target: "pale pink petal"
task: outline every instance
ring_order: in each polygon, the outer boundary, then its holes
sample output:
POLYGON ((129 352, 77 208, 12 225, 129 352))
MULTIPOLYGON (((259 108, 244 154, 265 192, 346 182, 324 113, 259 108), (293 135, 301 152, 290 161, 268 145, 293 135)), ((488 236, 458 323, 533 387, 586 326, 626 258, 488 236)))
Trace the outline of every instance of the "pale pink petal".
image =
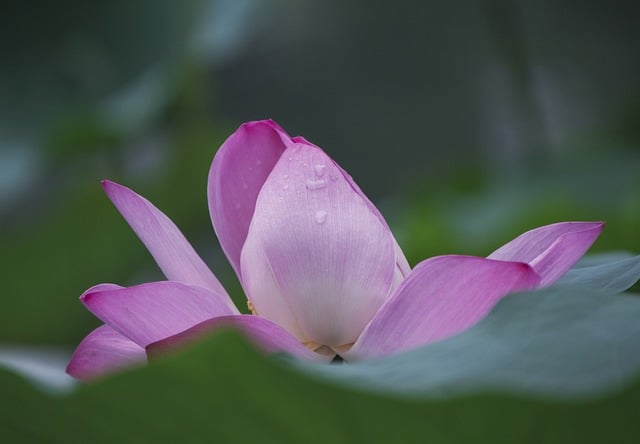
POLYGON ((86 336, 76 349, 66 369, 67 373, 78 379, 88 381, 123 368, 146 362, 145 349, 120 334, 107 325, 102 325, 86 336))
POLYGON ((152 255, 167 278, 173 281, 178 281, 211 289, 236 313, 238 312, 235 306, 220 283, 172 221, 146 199, 124 186, 106 180, 101 183, 107 195, 152 255))
POLYGON ((470 327, 482 319, 499 300, 509 293, 531 289, 537 285, 539 278, 533 269, 525 263, 496 261, 482 258, 466 256, 440 256, 425 260, 416 266, 396 292, 381 308, 349 351, 343 355, 348 361, 387 355, 443 339, 456 334, 470 327))
POLYGON ((604 228, 604 222, 565 222, 545 226, 528 231, 500 248, 487 257, 496 260, 525 262, 532 266, 541 277, 540 286, 547 286, 556 281, 570 269, 585 253, 596 240, 604 228))
POLYGON ((280 326, 266 319, 257 316, 247 315, 233 315, 220 317, 207 320, 181 333, 147 346, 147 353, 153 357, 177 350, 191 343, 216 330, 229 328, 239 330, 262 350, 268 353, 284 352, 300 358, 327 362, 331 360, 334 356, 317 354, 303 345, 293 336, 280 326))
POLYGON ((87 292, 81 297, 82 302, 92 313, 121 334, 143 347, 151 343, 176 334, 212 317, 234 314, 218 295, 207 289, 171 281, 164 281, 138 285, 132 287, 103 291, 99 290, 87 292))
MULTIPOLYGON (((364 193, 350 175, 336 162, 331 160, 334 166, 340 171, 341 171, 346 181, 357 194, 364 200, 371 210, 379 219, 382 224, 388 228, 388 224, 380 212, 377 208, 364 193)), ((394 238, 397 267, 392 288, 395 289, 400 282, 408 275, 411 269, 405 256, 400 246, 394 238)), ((308 145, 312 147, 319 148, 314 144, 310 142, 301 136, 297 136, 290 139, 294 142, 308 145)))
POLYGON ((268 263, 263 244, 257 241, 256 236, 250 236, 242 253, 242 263, 249 267, 249 271, 244 270, 245 276, 243 285, 245 292, 254 305, 254 309, 260 317, 266 318, 283 327, 301 341, 306 342, 311 340, 300 326, 283 294, 279 285, 268 263))
POLYGON ((287 327, 295 323, 302 333, 299 339, 333 347, 353 342, 389 294, 396 267, 396 254, 393 238, 387 226, 346 179, 343 173, 321 149, 308 144, 294 144, 285 151, 262 187, 242 254, 242 275, 245 291, 259 314, 287 327), (265 280, 272 283, 265 287, 265 280), (282 318, 291 318, 286 323, 282 318))
POLYGON ((287 134, 274 121, 267 120, 244 123, 225 141, 216 154, 211 167, 208 180, 208 196, 209 208, 213 225, 221 245, 236 273, 240 278, 240 256, 242 247, 245 241, 259 191, 290 140, 287 134))

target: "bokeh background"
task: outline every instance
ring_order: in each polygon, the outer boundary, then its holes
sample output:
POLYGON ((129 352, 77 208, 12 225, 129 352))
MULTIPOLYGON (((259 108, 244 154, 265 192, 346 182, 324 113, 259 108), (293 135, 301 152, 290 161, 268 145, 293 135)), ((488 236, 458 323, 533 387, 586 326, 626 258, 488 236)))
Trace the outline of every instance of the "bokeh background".
POLYGON ((154 0, 97 2, 40 0, 3 7, 0 30, 2 61, 0 83, 0 343, 61 346, 70 350, 98 323, 76 300, 82 291, 98 282, 128 285, 162 278, 151 258, 103 194, 98 182, 106 177, 128 185, 151 200, 175 221, 243 307, 245 298, 218 245, 209 220, 206 199, 206 176, 217 147, 241 122, 272 117, 293 135, 300 134, 321 146, 352 175, 385 215, 412 264, 439 253, 487 254, 516 235, 536 226, 563 220, 606 220, 609 225, 593 250, 640 250, 640 32, 636 2, 521 0, 493 0, 458 2, 355 0, 296 1, 290 0, 154 0))

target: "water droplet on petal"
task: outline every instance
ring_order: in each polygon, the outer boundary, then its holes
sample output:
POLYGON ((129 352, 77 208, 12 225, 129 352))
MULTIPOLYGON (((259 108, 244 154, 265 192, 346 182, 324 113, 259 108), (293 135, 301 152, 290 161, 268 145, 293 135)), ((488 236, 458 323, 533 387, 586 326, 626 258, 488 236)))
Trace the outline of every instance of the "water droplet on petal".
POLYGON ((306 184, 307 189, 311 190, 315 190, 320 189, 326 187, 326 181, 322 179, 312 180, 314 179, 307 179, 305 184, 306 184))
POLYGON ((323 224, 325 221, 327 217, 327 212, 323 210, 317 210, 314 217, 316 222, 319 224, 323 224))
POLYGON ((319 177, 323 176, 326 168, 326 165, 321 164, 317 164, 315 165, 314 166, 314 170, 317 177, 319 177))

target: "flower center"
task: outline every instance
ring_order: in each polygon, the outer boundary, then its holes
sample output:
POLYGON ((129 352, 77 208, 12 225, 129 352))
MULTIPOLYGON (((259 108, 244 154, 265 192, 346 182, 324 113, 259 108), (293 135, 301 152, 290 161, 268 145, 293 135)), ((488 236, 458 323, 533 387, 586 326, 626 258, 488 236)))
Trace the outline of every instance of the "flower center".
POLYGON ((334 351, 329 347, 327 346, 314 341, 305 341, 307 342, 302 342, 303 345, 313 351, 322 355, 331 356, 335 355, 335 351, 334 351))
POLYGON ((250 311, 253 315, 258 316, 258 313, 254 306, 250 300, 247 300, 247 306, 250 311))
MULTIPOLYGON (((338 354, 343 353, 349 350, 353 345, 353 343, 350 343, 338 346, 332 347, 313 341, 306 341, 304 342, 300 341, 303 345, 313 351, 322 355, 331 356, 338 354)), ((251 301, 247 299, 247 306, 249 311, 255 316, 259 316, 259 315, 255 307, 251 301)))

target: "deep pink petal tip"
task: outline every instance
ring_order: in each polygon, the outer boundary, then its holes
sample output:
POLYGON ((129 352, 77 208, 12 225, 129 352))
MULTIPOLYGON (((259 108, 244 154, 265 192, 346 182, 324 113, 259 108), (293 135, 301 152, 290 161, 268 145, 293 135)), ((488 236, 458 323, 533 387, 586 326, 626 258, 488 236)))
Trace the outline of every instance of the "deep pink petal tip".
POLYGON ((505 261, 518 261, 530 264, 541 277, 540 287, 549 286, 556 281, 570 269, 586 252, 600 235, 605 226, 605 222, 561 222, 529 230, 493 252, 488 258, 505 261))

